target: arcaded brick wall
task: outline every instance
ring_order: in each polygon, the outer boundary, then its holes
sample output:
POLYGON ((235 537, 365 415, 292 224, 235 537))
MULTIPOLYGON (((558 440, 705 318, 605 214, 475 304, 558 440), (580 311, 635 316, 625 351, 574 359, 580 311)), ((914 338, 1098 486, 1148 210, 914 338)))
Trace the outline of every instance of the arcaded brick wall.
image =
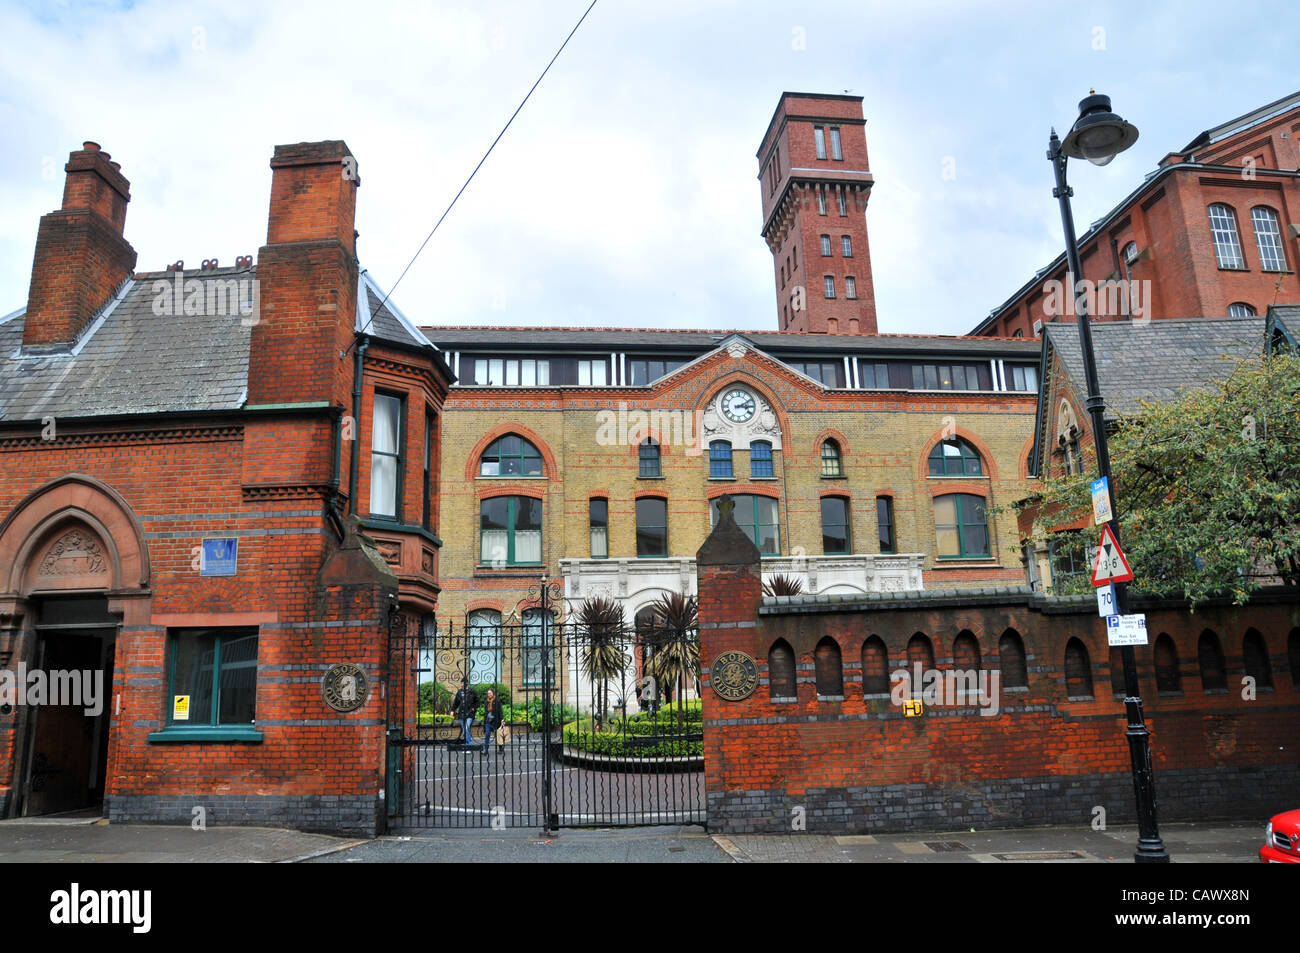
MULTIPOLYGON (((726 702, 713 694, 706 674, 704 720, 706 784, 710 828, 725 831, 791 831, 834 833, 1091 823, 1100 806, 1109 824, 1134 822, 1134 806, 1122 701, 1112 693, 1109 654, 1101 621, 1087 602, 1051 603, 1013 595, 953 598, 935 606, 914 606, 901 599, 865 610, 804 612, 770 606, 756 617, 751 594, 735 587, 736 566, 701 568, 701 650, 706 666, 724 649, 741 649, 756 659, 760 680, 756 692, 744 701, 726 702), (1028 688, 999 693, 997 714, 984 715, 976 703, 930 705, 920 717, 907 717, 889 695, 864 695, 862 644, 873 635, 885 642, 890 672, 907 667, 907 642, 918 632, 930 638, 938 671, 953 669, 953 640, 965 630, 978 640, 982 669, 1000 672, 999 641, 1010 629, 1020 636, 1026 654, 1028 688), (768 653, 779 638, 791 645, 796 662, 797 702, 773 702, 768 675, 768 653), (827 637, 841 652, 843 700, 818 699, 813 651, 827 637), (1079 639, 1089 654, 1093 698, 1070 700, 1065 683, 1065 651, 1071 639, 1079 639)), ((1146 609, 1151 642, 1168 632, 1176 645, 1182 692, 1157 692, 1150 646, 1135 652, 1151 738, 1161 819, 1264 818, 1291 805, 1300 786, 1300 684, 1288 661, 1289 640, 1300 639, 1300 594, 1290 593, 1245 609, 1215 605, 1192 616, 1176 606, 1149 604, 1146 609), (1266 641, 1274 687, 1243 699, 1243 634, 1253 626, 1266 641), (1206 628, 1216 633, 1225 657, 1228 691, 1203 692, 1198 669, 1197 640, 1206 628)))

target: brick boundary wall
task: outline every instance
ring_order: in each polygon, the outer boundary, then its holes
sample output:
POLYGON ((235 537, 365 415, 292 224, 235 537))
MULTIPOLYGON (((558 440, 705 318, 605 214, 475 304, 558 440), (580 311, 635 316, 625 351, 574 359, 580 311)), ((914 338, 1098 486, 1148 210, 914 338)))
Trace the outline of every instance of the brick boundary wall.
MULTIPOLYGON (((1122 701, 1113 692, 1104 629, 1092 598, 1051 599, 1012 589, 879 594, 858 599, 762 599, 758 554, 732 521, 721 520, 698 555, 707 812, 710 831, 731 832, 869 833, 1092 823, 1097 807, 1104 808, 1106 825, 1135 823, 1135 803, 1122 701), (1008 629, 1021 639, 1027 687, 1000 691, 998 713, 987 716, 971 704, 927 705, 923 715, 907 718, 889 694, 863 694, 863 643, 873 635, 885 644, 888 673, 908 666, 908 642, 919 632, 929 638, 938 672, 953 670, 954 641, 961 632, 975 637, 983 670, 1002 672, 998 644, 1008 629), (708 668, 720 652, 747 651, 758 665, 757 691, 740 702, 724 701, 711 690, 708 668), (779 638, 793 649, 797 699, 772 701, 768 657, 779 638), (1068 693, 1065 666, 1066 645, 1076 640, 1086 651, 1092 696, 1068 693), (821 643, 824 659, 839 654, 843 694, 818 697, 816 650, 821 643), (802 812, 804 827, 791 825, 802 812)), ((1295 807, 1300 791, 1300 692, 1291 663, 1300 647, 1300 592, 1261 592, 1250 606, 1210 605, 1190 614, 1179 604, 1139 599, 1135 611, 1145 611, 1152 645, 1136 649, 1139 678, 1152 745, 1160 820, 1259 819, 1295 807), (1243 636, 1256 629, 1267 647, 1272 684, 1249 701, 1242 698, 1243 636), (1222 650, 1227 689, 1203 691, 1197 646, 1204 630, 1214 633, 1222 650), (1176 648, 1179 691, 1157 691, 1151 648, 1164 632, 1176 648)))

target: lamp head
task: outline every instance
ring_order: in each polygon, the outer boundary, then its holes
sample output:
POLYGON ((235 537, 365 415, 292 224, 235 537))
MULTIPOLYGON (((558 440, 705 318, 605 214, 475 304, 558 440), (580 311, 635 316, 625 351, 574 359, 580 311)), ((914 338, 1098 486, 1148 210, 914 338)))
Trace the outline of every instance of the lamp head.
POLYGON ((1112 112, 1110 97, 1103 95, 1090 95, 1079 102, 1080 116, 1062 143, 1061 148, 1065 155, 1076 158, 1083 158, 1098 166, 1105 166, 1119 153, 1131 147, 1138 139, 1138 129, 1112 112))

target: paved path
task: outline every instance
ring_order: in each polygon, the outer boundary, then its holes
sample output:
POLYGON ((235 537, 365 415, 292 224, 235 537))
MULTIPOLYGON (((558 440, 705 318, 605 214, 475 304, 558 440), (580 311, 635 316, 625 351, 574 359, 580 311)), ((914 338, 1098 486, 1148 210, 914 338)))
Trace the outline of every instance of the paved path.
MULTIPOLYGON (((697 826, 577 830, 567 829, 549 837, 529 829, 428 830, 414 835, 357 840, 268 828, 213 827, 199 832, 183 826, 115 825, 82 817, 0 821, 0 862, 88 863, 105 862, 191 863, 200 862, 424 863, 428 862, 771 863, 1131 863, 1137 834, 1133 827, 1118 827, 1102 832, 1071 828, 919 834, 836 836, 803 834, 711 836, 697 826)), ((1175 863, 1255 863, 1263 831, 1257 824, 1165 824, 1161 833, 1175 863)))

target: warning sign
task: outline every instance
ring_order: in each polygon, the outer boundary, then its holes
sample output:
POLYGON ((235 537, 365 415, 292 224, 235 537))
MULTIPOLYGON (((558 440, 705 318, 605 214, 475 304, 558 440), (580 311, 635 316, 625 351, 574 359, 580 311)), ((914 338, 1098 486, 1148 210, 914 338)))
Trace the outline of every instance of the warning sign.
POLYGON ((1103 586, 1113 582, 1131 581, 1134 577, 1131 569, 1109 525, 1103 526, 1102 535, 1094 561, 1094 569, 1092 580, 1093 586, 1103 586))
POLYGON ((172 721, 185 721, 189 720, 190 714, 190 695, 175 695, 173 701, 173 708, 172 721))

